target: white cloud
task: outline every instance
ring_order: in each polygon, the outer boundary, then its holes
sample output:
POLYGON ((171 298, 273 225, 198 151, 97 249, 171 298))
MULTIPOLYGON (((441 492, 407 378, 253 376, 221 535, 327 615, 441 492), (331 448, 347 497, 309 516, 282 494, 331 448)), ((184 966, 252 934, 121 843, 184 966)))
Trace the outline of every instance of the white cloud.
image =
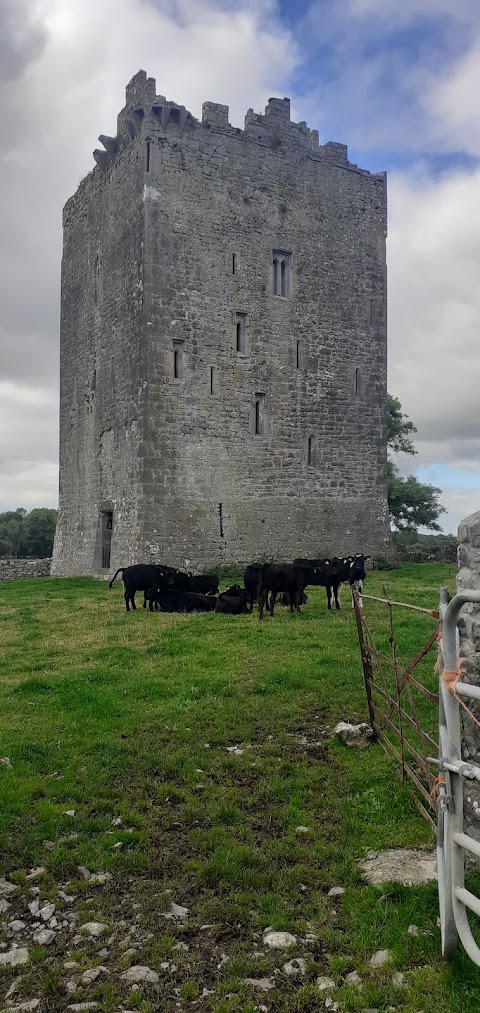
POLYGON ((282 94, 298 57, 292 36, 279 22, 272 0, 240 0, 234 5, 227 0, 67 0, 0 0, 0 65, 2 129, 0 140, 0 341, 3 377, 15 386, 0 391, 9 419, 8 432, 0 430, 0 477, 3 506, 44 505, 56 498, 56 436, 61 228, 61 209, 84 175, 93 167, 92 153, 99 133, 116 133, 116 115, 123 105, 126 83, 141 67, 157 79, 157 89, 201 116, 201 103, 208 99, 231 105, 232 123, 241 123, 248 106, 261 107, 273 92, 282 94))

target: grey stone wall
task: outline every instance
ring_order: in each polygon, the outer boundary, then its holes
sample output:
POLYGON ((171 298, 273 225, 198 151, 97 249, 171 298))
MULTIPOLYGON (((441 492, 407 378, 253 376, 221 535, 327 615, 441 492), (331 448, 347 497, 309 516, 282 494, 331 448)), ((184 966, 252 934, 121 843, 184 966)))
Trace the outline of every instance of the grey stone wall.
POLYGON ((22 559, 0 560, 0 582, 37 577, 50 577, 51 563, 51 558, 45 558, 43 559, 22 559))
POLYGON ((270 99, 263 116, 248 110, 243 131, 228 125, 228 107, 207 101, 200 123, 184 108, 156 94, 155 81, 140 71, 129 83, 115 138, 99 137, 106 150, 94 152, 97 164, 65 207, 62 276, 60 504, 53 564, 54 574, 95 573, 102 569, 102 511, 112 511, 111 569, 144 559, 192 567, 269 558, 385 551, 389 544, 386 492, 386 178, 350 164, 345 144, 319 144, 317 132, 290 121, 289 99, 270 99))
MULTIPOLYGON (((480 511, 471 515, 462 521, 458 530, 458 563, 457 590, 480 590, 480 511)), ((462 610, 459 621, 460 645, 461 655, 469 659, 465 682, 480 685, 480 607, 466 604, 462 610)), ((465 822, 469 832, 480 841, 480 784, 476 783, 466 785, 464 796, 465 822)), ((464 758, 480 766, 480 729, 462 709, 463 737, 463 752, 464 758)), ((480 721, 480 704, 467 700, 468 707, 480 721)))

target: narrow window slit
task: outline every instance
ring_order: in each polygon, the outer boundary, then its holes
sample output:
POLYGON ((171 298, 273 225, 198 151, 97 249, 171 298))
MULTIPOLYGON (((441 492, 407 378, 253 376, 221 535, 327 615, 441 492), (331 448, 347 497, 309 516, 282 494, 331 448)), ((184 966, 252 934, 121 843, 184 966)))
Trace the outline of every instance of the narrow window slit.
POLYGON ((296 346, 296 368, 300 370, 301 362, 301 341, 297 339, 296 346))
POLYGON ((173 345, 173 373, 174 379, 182 379, 184 374, 184 341, 174 340, 173 345))
POLYGON ((360 372, 359 368, 355 368, 355 396, 358 397, 360 392, 360 372))
POLYGON ((246 328, 247 318, 245 313, 237 313, 235 318, 236 326, 235 336, 236 347, 236 351, 243 354, 246 350, 246 328))
POLYGON ((216 367, 210 367, 210 395, 214 395, 213 394, 215 390, 216 382, 216 367))
POLYGON ((221 539, 222 538, 224 537, 223 516, 223 510, 222 503, 219 503, 219 509, 218 507, 219 513, 220 535, 221 539))
POLYGON ((281 294, 284 298, 286 294, 286 263, 284 259, 281 262, 281 294))
POLYGON ((307 462, 309 466, 312 466, 314 462, 314 437, 309 435, 308 441, 307 458, 307 462))
POLYGON ((235 274, 237 270, 237 255, 234 253, 232 256, 232 274, 235 274))
POLYGON ((257 393, 255 397, 255 435, 263 435, 265 430, 265 395, 262 393, 257 393))
POLYGON ((146 172, 148 173, 150 170, 150 156, 151 142, 147 140, 146 145, 146 172))

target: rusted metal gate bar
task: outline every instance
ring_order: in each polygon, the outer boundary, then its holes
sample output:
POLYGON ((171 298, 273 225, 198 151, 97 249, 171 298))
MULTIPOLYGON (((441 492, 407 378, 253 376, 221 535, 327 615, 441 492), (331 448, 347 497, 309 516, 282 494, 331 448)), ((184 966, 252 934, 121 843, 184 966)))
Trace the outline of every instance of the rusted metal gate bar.
POLYGON ((437 642, 439 612, 415 606, 367 595, 362 596, 364 600, 370 600, 384 605, 388 612, 388 622, 391 657, 378 649, 357 593, 353 590, 352 595, 363 667, 367 700, 371 725, 387 753, 393 756, 399 765, 399 773, 402 781, 411 783, 415 803, 433 828, 435 805, 432 793, 435 780, 427 755, 427 750, 437 752, 437 744, 434 738, 422 727, 414 697, 414 690, 435 705, 435 725, 438 695, 426 687, 413 674, 417 666, 437 642), (403 667, 399 662, 394 627, 393 608, 402 608, 421 613, 436 620, 435 628, 410 662, 403 667), (393 674, 394 684, 386 676, 386 668, 393 674))

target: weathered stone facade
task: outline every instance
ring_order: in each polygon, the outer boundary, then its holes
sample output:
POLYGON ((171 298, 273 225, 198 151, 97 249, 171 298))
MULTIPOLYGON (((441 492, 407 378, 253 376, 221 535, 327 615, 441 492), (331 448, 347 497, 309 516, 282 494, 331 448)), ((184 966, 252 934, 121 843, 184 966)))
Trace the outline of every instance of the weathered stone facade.
POLYGON ((46 577, 50 576, 52 558, 44 558, 42 559, 16 559, 0 560, 0 582, 31 578, 36 577, 46 577))
MULTIPOLYGON (((480 590, 480 512, 476 512, 463 520, 458 528, 458 561, 457 590, 480 590)), ((480 685, 480 607, 472 604, 467 604, 462 609, 458 625, 460 636, 460 655, 469 659, 465 682, 480 685)), ((467 782, 464 793, 464 820, 469 833, 480 841, 480 784, 467 782)), ((462 708, 463 738, 463 757, 480 767, 480 729, 462 708)), ((480 721, 480 704, 471 700, 465 701, 472 712, 480 721)))
POLYGON ((185 108, 156 95, 155 81, 141 71, 129 83, 115 138, 99 136, 106 150, 94 152, 97 164, 65 206, 62 275, 60 505, 53 564, 54 575, 86 574, 145 560, 199 568, 268 557, 288 559, 298 555, 385 551, 389 541, 386 493, 386 177, 361 170, 349 162, 344 144, 318 144, 318 133, 291 121, 289 99, 270 99, 264 116, 248 111, 244 131, 228 125, 228 107, 205 102, 201 124, 185 108))

